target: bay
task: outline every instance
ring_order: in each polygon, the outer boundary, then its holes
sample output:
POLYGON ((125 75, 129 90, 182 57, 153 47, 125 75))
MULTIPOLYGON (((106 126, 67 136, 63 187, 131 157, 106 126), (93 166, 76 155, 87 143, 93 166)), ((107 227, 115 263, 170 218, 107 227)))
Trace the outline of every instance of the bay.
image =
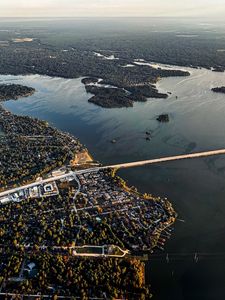
MULTIPOLYGON (((38 91, 30 97, 4 103, 4 107, 14 113, 36 117, 46 120, 51 124, 62 130, 68 131, 78 137, 88 148, 95 159, 100 161, 104 164, 126 162, 194 152, 220 149, 225 148, 225 95, 212 92, 210 88, 225 85, 225 73, 219 73, 208 70, 187 68, 181 67, 191 73, 190 77, 163 78, 157 85, 160 91, 173 93, 166 99, 150 99, 145 103, 135 103, 133 108, 111 109, 104 109, 87 102, 91 95, 87 94, 80 79, 71 79, 53 78, 36 75, 22 76, 0 75, 0 83, 17 83, 33 87, 38 91), (168 113, 170 117, 170 122, 163 124, 156 121, 157 116, 163 113, 168 113), (152 141, 146 141, 146 131, 151 131, 152 141), (114 144, 110 143, 114 138, 118 142, 114 144)), ((157 252, 150 258, 147 270, 147 275, 152 285, 155 300, 183 300, 210 300, 225 299, 225 185, 225 157, 219 156, 208 158, 173 162, 120 171, 121 176, 141 191, 169 198, 179 215, 171 239, 166 243, 165 252, 157 252), (165 258, 168 252, 169 262, 165 258)))

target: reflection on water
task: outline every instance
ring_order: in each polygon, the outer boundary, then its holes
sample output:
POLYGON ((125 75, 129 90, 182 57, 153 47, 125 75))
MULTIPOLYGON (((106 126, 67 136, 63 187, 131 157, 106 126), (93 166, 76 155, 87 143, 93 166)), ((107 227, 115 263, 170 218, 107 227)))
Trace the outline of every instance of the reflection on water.
MULTIPOLYGON (((200 70, 185 68, 191 72, 191 77, 166 78, 160 81, 157 86, 161 91, 172 92, 168 99, 151 99, 145 103, 135 103, 134 108, 112 109, 103 109, 87 102, 89 97, 79 79, 70 79, 52 78, 35 75, 29 76, 0 76, 0 81, 21 83, 36 88, 37 92, 31 97, 17 101, 9 101, 3 105, 14 113, 25 114, 47 120, 52 124, 77 136, 90 150, 94 157, 104 163, 114 163, 147 159, 163 156, 215 149, 225 148, 225 95, 211 92, 211 87, 225 85, 225 74, 213 72, 204 69, 200 70), (170 120, 169 124, 161 124, 156 121, 156 116, 162 113, 169 113, 170 120), (152 131, 152 141, 146 141, 145 131, 152 131), (111 143, 111 139, 117 139, 116 145, 111 143)), ((183 222, 177 221, 173 235, 166 246, 165 253, 173 253, 178 255, 167 263, 166 258, 154 259, 150 260, 149 275, 155 295, 154 299, 200 300, 211 299, 225 299, 225 269, 223 268, 225 260, 225 225, 224 221, 225 209, 225 157, 213 157, 188 161, 181 161, 166 163, 161 165, 149 166, 121 171, 120 174, 141 190, 169 197, 183 222), (193 259, 196 252, 208 255, 199 255, 198 263, 193 259), (185 253, 189 254, 185 257, 180 257, 185 253)))

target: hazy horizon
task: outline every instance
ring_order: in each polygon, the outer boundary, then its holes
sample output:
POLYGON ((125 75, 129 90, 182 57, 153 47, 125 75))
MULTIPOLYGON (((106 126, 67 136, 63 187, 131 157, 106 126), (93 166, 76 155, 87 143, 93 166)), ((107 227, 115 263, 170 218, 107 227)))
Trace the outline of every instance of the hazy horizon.
POLYGON ((178 0, 160 0, 156 1, 146 0, 123 0, 122 2, 118 0, 86 0, 85 2, 82 0, 38 0, 1 0, 0 7, 0 17, 25 17, 29 18, 36 17, 51 17, 55 18, 76 17, 223 17, 225 13, 225 5, 224 0, 186 0, 182 1, 178 0))

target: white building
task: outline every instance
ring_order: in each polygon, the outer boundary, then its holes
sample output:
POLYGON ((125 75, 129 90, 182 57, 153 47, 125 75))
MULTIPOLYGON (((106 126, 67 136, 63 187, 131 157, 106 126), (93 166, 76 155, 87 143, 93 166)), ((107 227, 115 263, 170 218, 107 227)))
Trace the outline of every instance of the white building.
POLYGON ((11 200, 9 197, 3 197, 5 198, 0 198, 0 204, 2 204, 3 205, 8 203, 12 201, 11 200))

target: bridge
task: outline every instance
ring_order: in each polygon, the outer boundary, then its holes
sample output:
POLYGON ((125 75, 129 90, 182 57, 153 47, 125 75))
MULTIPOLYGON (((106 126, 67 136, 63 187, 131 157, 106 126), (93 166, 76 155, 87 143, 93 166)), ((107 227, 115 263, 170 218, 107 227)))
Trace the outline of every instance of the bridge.
POLYGON ((206 157, 220 155, 225 154, 225 149, 221 149, 221 150, 208 151, 204 152, 194 153, 181 155, 173 156, 162 158, 146 160, 133 162, 118 164, 105 167, 102 167, 102 169, 111 168, 119 169, 124 168, 129 168, 142 166, 151 164, 155 164, 160 163, 174 161, 179 160, 190 159, 206 157))
POLYGON ((35 186, 45 184, 49 182, 66 178, 73 177, 74 179, 74 175, 84 174, 87 173, 96 172, 100 170, 109 169, 109 168, 114 169, 129 168, 138 167, 151 164, 156 164, 166 162, 181 160, 199 158, 214 156, 223 155, 225 154, 225 148, 220 150, 209 151, 180 155, 172 156, 168 157, 153 159, 133 162, 117 164, 114 165, 102 166, 86 169, 74 171, 75 172, 71 171, 68 173, 57 176, 49 177, 51 178, 44 179, 22 186, 1 192, 0 193, 0 198, 14 193, 24 189, 31 188, 35 186))

